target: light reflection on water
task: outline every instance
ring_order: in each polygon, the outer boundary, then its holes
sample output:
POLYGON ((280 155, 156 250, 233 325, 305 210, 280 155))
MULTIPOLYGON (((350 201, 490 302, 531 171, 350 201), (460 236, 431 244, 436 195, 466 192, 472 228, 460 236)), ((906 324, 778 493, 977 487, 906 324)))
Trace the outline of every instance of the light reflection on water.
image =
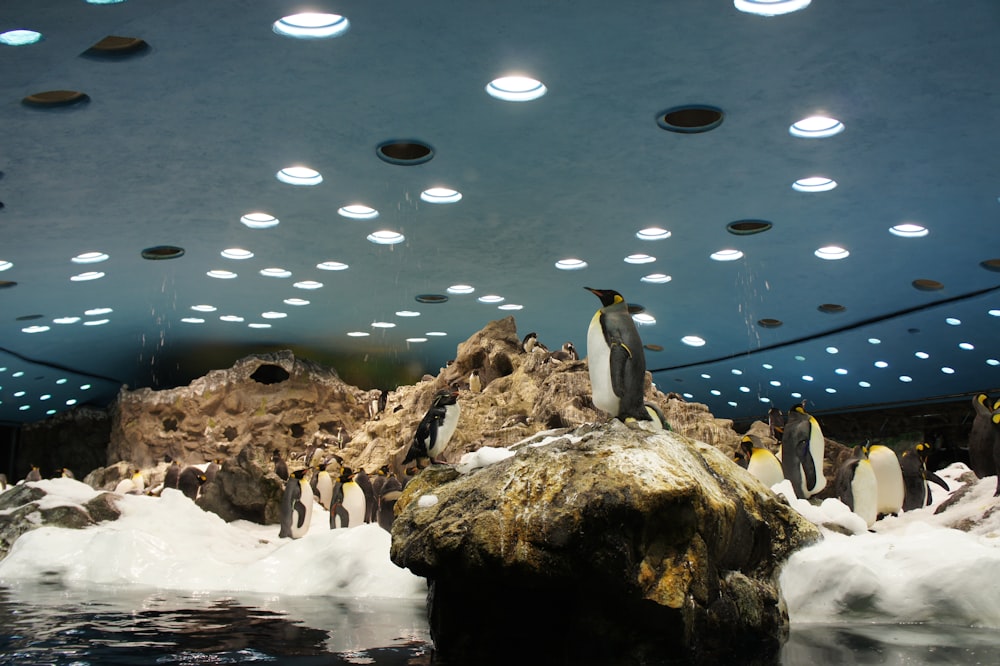
MULTIPOLYGON (((415 600, 201 594, 95 587, 67 589, 61 585, 32 584, 0 589, 0 664, 80 666, 126 664, 130 666, 271 663, 299 666, 358 664, 427 666, 435 663, 423 601, 415 600)), ((778 661, 785 666, 840 664, 946 664, 963 665, 1000 663, 1000 634, 994 630, 922 625, 795 625, 778 661)), ((520 658, 509 660, 511 664, 530 664, 531 647, 525 646, 520 658)), ((516 642, 516 619, 512 619, 512 642, 516 642)))

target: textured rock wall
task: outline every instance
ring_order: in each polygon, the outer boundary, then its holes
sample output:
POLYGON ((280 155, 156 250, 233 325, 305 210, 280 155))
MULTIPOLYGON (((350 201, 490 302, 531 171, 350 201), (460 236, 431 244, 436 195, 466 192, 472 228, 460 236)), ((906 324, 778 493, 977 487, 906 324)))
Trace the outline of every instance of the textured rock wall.
POLYGON ((65 467, 69 468, 75 476, 81 478, 94 469, 106 464, 107 451, 111 428, 111 420, 106 410, 87 406, 82 406, 39 422, 25 425, 19 430, 17 452, 11 481, 23 479, 33 465, 37 465, 44 477, 59 476, 58 470, 65 467))

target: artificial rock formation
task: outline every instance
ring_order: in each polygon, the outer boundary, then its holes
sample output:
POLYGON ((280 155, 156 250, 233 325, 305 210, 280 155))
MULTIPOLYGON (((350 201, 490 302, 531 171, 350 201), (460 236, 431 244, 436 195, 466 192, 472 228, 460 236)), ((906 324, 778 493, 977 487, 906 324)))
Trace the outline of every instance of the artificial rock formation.
POLYGON ((748 663, 773 659, 788 630, 787 613, 777 585, 777 570, 792 551, 819 538, 818 530, 716 448, 675 433, 615 421, 563 431, 543 444, 527 441, 514 456, 464 476, 450 468, 431 466, 409 484, 397 504, 391 554, 393 561, 428 579, 431 630, 438 652, 457 663, 502 663, 528 646, 537 658, 626 664, 711 662, 728 657, 748 663))

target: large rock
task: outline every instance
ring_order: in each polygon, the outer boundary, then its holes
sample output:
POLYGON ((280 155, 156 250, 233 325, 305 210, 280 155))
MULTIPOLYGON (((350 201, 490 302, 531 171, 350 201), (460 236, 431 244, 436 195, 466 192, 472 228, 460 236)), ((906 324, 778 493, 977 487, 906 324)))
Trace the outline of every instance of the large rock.
POLYGON ((285 482, 276 475, 264 451, 256 447, 246 445, 236 457, 224 461, 214 479, 202 485, 200 495, 195 502, 202 508, 215 513, 227 521, 242 519, 262 524, 275 524, 280 522, 280 511, 285 482))
POLYGON ((724 658, 771 663, 788 632, 787 612, 777 584, 777 570, 792 551, 819 538, 818 530, 716 448, 678 434, 615 422, 569 430, 541 445, 525 444, 510 458, 463 476, 454 469, 432 466, 411 482, 400 499, 392 532, 391 560, 430 580, 429 611, 432 635, 441 657, 460 663, 504 663, 528 649, 539 662, 549 659, 628 664, 713 661, 724 658))

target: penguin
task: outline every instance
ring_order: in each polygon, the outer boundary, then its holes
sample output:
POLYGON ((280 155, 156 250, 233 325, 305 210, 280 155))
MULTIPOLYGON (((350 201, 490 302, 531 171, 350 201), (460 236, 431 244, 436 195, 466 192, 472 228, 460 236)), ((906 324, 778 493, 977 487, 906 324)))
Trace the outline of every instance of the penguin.
POLYGON ((170 464, 165 472, 163 486, 165 488, 170 488, 177 489, 178 487, 179 477, 182 469, 178 461, 167 456, 167 460, 170 464))
POLYGON ((644 407, 644 388, 646 368, 643 348, 641 340, 624 298, 617 291, 587 288, 601 300, 602 306, 594 315, 589 325, 587 339, 587 350, 593 401, 596 407, 622 420, 650 420, 650 415, 644 407))
POLYGON ((744 435, 736 452, 736 462, 769 488, 782 481, 784 477, 781 464, 773 453, 762 445, 757 439, 750 435, 744 435))
POLYGON ((863 447, 877 479, 877 510, 880 515, 897 515, 902 511, 905 497, 905 489, 903 476, 898 456, 894 450, 884 445, 877 444, 869 445, 863 447))
POLYGON ((472 393, 480 393, 483 387, 479 369, 473 369, 470 374, 469 379, 469 388, 472 393))
POLYGON ((524 351, 529 353, 532 352, 538 343, 537 333, 533 332, 527 333, 522 340, 522 347, 524 351))
POLYGON ((330 510, 332 497, 334 486, 334 482, 327 469, 327 463, 320 463, 313 468, 315 470, 310 481, 310 486, 313 493, 325 510, 330 510))
POLYGON ((183 494, 193 501, 197 499, 201 487, 207 480, 206 474, 196 466, 190 465, 183 468, 179 475, 177 487, 183 494))
POLYGON ((791 482, 797 498, 806 499, 822 491, 827 483, 823 470, 825 442, 820 426, 816 419, 806 412, 803 403, 794 405, 788 412, 785 422, 781 444, 781 459, 784 477, 791 482))
MULTIPOLYGON (((344 467, 339 478, 340 488, 342 499, 340 506, 343 521, 340 527, 354 527, 364 524, 367 507, 364 491, 355 480, 355 473, 350 467, 344 467)), ((333 516, 331 516, 331 526, 333 526, 333 516)))
POLYGON ((145 489, 145 485, 143 477, 139 469, 134 469, 130 478, 121 480, 115 487, 114 492, 118 494, 142 494, 145 489))
POLYGON ((943 487, 946 491, 950 490, 946 482, 933 472, 929 472, 926 468, 926 454, 931 448, 927 443, 921 443, 903 452, 899 459, 904 485, 904 499, 902 511, 910 511, 921 508, 930 504, 932 500, 932 494, 928 482, 933 482, 943 487))
POLYGON ((561 349, 549 354, 549 359, 555 362, 566 362, 579 360, 578 352, 572 342, 567 341, 562 345, 561 349))
POLYGON ((434 463, 443 454, 456 428, 460 414, 460 407, 457 402, 458 393, 448 389, 442 389, 435 393, 431 406, 419 424, 406 454, 402 462, 404 466, 408 463, 423 458, 428 458, 434 463))
POLYGON ((276 448, 272 453, 272 461, 274 466, 274 470, 277 476, 284 481, 289 481, 289 473, 286 462, 282 459, 281 455, 276 448))
POLYGON ((286 483, 280 510, 280 521, 279 538, 287 538, 297 539, 303 537, 309 530, 314 499, 309 483, 304 477, 307 467, 293 471, 286 483))
POLYGON ((377 522, 385 530, 390 531, 394 520, 394 509, 396 502, 402 493, 403 486, 399 479, 393 474, 388 474, 379 499, 377 522))
POLYGON ((974 416, 968 439, 969 466, 979 479, 997 474, 997 468, 993 458, 993 424, 991 423, 992 413, 1000 401, 995 402, 985 393, 980 393, 972 399, 974 416))
POLYGON ((43 480, 40 473, 40 468, 36 465, 31 465, 31 468, 24 480, 26 482, 35 482, 43 480))
POLYGON ((778 442, 781 442, 785 423, 785 419, 780 409, 776 407, 771 407, 768 412, 768 422, 770 435, 778 442))
POLYGON ((363 467, 355 473, 354 479, 355 483, 360 487, 364 496, 365 502, 362 518, 362 523, 368 523, 373 522, 375 506, 374 494, 374 490, 371 478, 363 467))
POLYGON ((6 474, 0 472, 0 492, 4 491, 8 488, 9 484, 6 474))
POLYGON ((345 528, 349 527, 349 514, 347 510, 343 505, 344 497, 343 485, 339 479, 334 481, 330 508, 330 524, 330 529, 345 528))
POLYGON ((864 447, 859 445, 853 448, 853 455, 840 466, 837 472, 834 484, 837 497, 856 514, 865 520, 867 527, 872 528, 878 517, 878 480, 864 447))
POLYGON ((61 478, 66 478, 75 479, 75 476, 69 468, 65 468, 65 467, 60 469, 61 478))
POLYGON ((210 482, 214 481, 223 461, 219 458, 214 458, 205 469, 206 482, 210 482))
POLYGON ((673 430, 659 406, 651 401, 644 401, 644 408, 649 415, 650 419, 658 429, 670 431, 673 430))

